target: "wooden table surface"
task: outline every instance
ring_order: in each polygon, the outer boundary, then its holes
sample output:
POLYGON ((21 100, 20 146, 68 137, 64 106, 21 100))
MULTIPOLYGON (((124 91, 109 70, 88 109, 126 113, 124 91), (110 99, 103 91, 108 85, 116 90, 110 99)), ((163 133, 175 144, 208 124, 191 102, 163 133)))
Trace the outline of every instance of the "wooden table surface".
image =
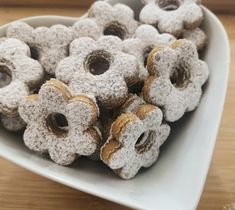
MULTIPOLYGON (((46 179, 23 169, 10 162, 0 158, 0 210, 55 210, 76 210, 80 209, 89 210, 104 210, 108 209, 117 210, 127 210, 128 208, 87 194, 70 188, 46 179)), ((219 132, 216 146, 211 166, 203 194, 197 210, 221 210, 222 206, 235 201, 235 113, 235 59, 232 60, 230 75, 228 92, 222 121, 219 132)), ((6 7, 0 9, 0 23, 1 25, 10 21, 27 16, 40 15, 63 15, 78 16, 86 11, 76 8, 71 9, 65 8, 20 8, 6 7)), ((235 16, 219 15, 227 30, 230 38, 230 43, 232 47, 232 58, 235 56, 235 16)))

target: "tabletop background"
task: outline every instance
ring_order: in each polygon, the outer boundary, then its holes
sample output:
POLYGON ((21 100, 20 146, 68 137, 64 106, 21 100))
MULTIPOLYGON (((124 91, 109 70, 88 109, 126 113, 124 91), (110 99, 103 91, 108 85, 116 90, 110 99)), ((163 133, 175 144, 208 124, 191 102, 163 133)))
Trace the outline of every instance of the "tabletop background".
MULTIPOLYGON (((128 210, 129 208, 104 200, 70 188, 46 179, 40 176, 34 174, 19 167, 12 163, 0 158, 0 210, 14 210, 12 209, 22 210, 73 210, 83 209, 90 210, 128 210)), ((232 59, 230 75, 228 90, 224 111, 213 158, 204 191, 197 210, 221 210, 222 206, 235 201, 235 119, 235 59, 232 59)), ((15 0, 7 0, 9 1, 0 0, 0 5, 6 5, 0 7, 0 25, 23 17, 37 15, 60 15, 79 16, 86 12, 85 5, 91 3, 91 0, 88 0, 87 3, 77 3, 73 0, 69 1, 75 6, 69 8, 61 6, 65 0, 51 1, 58 3, 57 7, 45 7, 44 3, 49 0, 42 0, 40 5, 27 5, 27 7, 19 7, 31 0, 16 1, 23 3, 13 7, 15 0)), ((224 24, 229 36, 232 50, 232 58, 235 56, 235 15, 229 15, 219 14, 218 16, 224 24)), ((207 3, 211 8, 221 12, 235 10, 235 1, 231 0, 222 1, 224 4, 220 7, 220 1, 214 0, 215 4, 212 4, 212 0, 208 0, 207 3)), ((77 1, 80 2, 87 2, 85 1, 77 1)))

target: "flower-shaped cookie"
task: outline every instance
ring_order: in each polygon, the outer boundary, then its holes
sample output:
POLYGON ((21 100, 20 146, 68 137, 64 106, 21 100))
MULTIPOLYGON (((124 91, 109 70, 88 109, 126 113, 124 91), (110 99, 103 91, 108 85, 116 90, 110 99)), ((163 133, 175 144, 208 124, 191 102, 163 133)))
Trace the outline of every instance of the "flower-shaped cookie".
POLYGON ((77 156, 82 155, 88 156, 94 153, 101 138, 99 134, 98 129, 94 126, 99 114, 99 110, 94 99, 85 95, 80 95, 72 96, 70 91, 66 85, 59 81, 54 79, 52 79, 45 83, 41 88, 38 95, 32 95, 23 100, 19 107, 19 111, 20 115, 27 124, 27 127, 24 134, 24 141, 27 147, 28 147, 32 150, 42 152, 48 152, 52 160, 57 163, 63 165, 71 164, 75 160, 77 156))
POLYGON ((80 38, 73 41, 70 46, 70 56, 61 61, 58 65, 56 71, 56 77, 60 80, 68 84, 76 92, 90 93, 96 97, 99 103, 107 108, 113 108, 114 106, 118 106, 126 99, 128 92, 127 86, 131 86, 137 82, 139 73, 138 63, 135 57, 131 55, 122 52, 122 40, 117 37, 111 36, 104 36, 96 41, 87 37, 80 38))
POLYGON ((150 25, 145 24, 138 27, 133 37, 133 38, 128 39, 123 41, 124 48, 124 52, 128 53, 135 56, 139 62, 140 76, 139 76, 141 81, 145 80, 148 75, 148 72, 146 68, 147 62, 147 58, 152 49, 157 46, 163 44, 169 44, 176 40, 172 35, 168 34, 159 34, 159 32, 154 27, 150 25))
POLYGON ((11 116, 3 115, 1 117, 1 123, 4 128, 10 131, 13 131, 14 132, 22 130, 26 125, 22 118, 18 115, 18 113, 15 115, 9 115, 11 116))
POLYGON ((161 33, 169 33, 177 37, 181 36, 184 29, 194 29, 198 27, 201 23, 203 18, 203 14, 202 10, 200 6, 200 0, 144 0, 146 5, 141 11, 140 15, 140 19, 142 22, 157 26, 157 27, 161 33))
POLYGON ((184 30, 183 34, 183 38, 191 41, 196 45, 198 51, 201 51, 205 46, 207 41, 207 37, 205 33, 202 29, 198 28, 191 30, 184 30))
POLYGON ((151 53, 148 59, 147 67, 150 75, 145 82, 143 92, 143 96, 146 101, 152 104, 162 107, 166 121, 173 122, 181 118, 185 112, 192 111, 198 106, 202 93, 201 88, 208 78, 209 72, 207 64, 203 61, 199 59, 196 47, 191 41, 186 40, 178 40, 170 46, 155 48, 151 53))
POLYGON ((32 58, 39 61, 42 66, 43 66, 45 71, 51 75, 55 75, 54 74, 55 69, 58 62, 68 55, 69 45, 73 39, 73 34, 72 29, 66 27, 62 25, 54 25, 50 28, 46 27, 42 27, 34 28, 27 24, 23 22, 14 22, 8 27, 7 32, 7 36, 16 38, 21 40, 25 42, 30 46, 32 58))
POLYGON ((26 44, 19 40, 12 38, 1 38, 0 41, 0 113, 7 115, 15 115, 17 112, 19 102, 25 97, 29 95, 30 90, 36 87, 40 83, 43 78, 43 70, 40 64, 36 61, 30 58, 30 52, 29 48, 26 44))
MULTIPOLYGON (((101 160, 105 163, 118 174, 121 178, 126 179, 131 179, 137 174, 141 167, 149 167, 155 163, 158 158, 159 154, 159 150, 160 146, 164 143, 168 136, 170 132, 170 127, 166 124, 162 124, 162 120, 163 116, 161 110, 155 106, 147 104, 137 107, 135 114, 132 112, 127 112, 119 116, 113 123, 111 128, 110 135, 107 141, 101 149, 101 160)), ((137 104, 139 102, 136 103, 132 101, 131 103, 137 104)), ((131 109, 133 112, 133 104, 131 109)))
POLYGON ((104 35, 110 35, 117 36, 121 39, 126 39, 132 36, 134 33, 138 25, 138 23, 134 18, 134 13, 132 9, 126 5, 122 4, 117 4, 113 6, 110 5, 110 4, 103 1, 96 1, 91 7, 88 12, 88 18, 90 18, 94 20, 100 28, 101 33, 104 35))
POLYGON ((31 50, 31 56, 35 59, 39 61, 44 68, 46 72, 50 74, 50 75, 54 75, 55 69, 59 61, 68 56, 69 50, 69 46, 74 38, 84 37, 88 36, 94 38, 98 38, 99 34, 99 28, 96 23, 92 20, 86 19, 82 19, 75 22, 71 29, 63 25, 54 25, 49 28, 47 27, 40 27, 34 28, 27 24, 23 22, 15 22, 10 25, 7 30, 7 36, 16 38, 21 40, 25 42, 30 46, 31 50))

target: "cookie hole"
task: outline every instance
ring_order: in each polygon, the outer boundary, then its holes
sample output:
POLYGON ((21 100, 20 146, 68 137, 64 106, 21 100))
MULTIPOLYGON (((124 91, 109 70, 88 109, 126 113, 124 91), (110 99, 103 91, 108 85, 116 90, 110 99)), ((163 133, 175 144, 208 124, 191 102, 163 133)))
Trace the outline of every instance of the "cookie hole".
POLYGON ((179 0, 157 0, 156 2, 161 9, 165 11, 172 11, 176 10, 180 7, 180 3, 179 0))
POLYGON ((148 46, 150 47, 146 47, 143 52, 144 67, 148 66, 147 65, 148 57, 151 52, 154 48, 153 46, 148 46))
POLYGON ((39 55, 38 50, 34 47, 30 47, 31 58, 35 60, 38 60, 39 59, 39 55))
POLYGON ((63 136, 67 135, 68 131, 68 122, 66 118, 63 114, 59 113, 52 113, 47 116, 46 121, 47 128, 55 134, 55 135, 63 137, 63 136))
POLYGON ((34 94, 32 95, 37 94, 38 94, 40 89, 40 87, 38 87, 34 88, 31 92, 31 94, 34 94))
POLYGON ((3 88, 7 86, 11 83, 12 79, 12 75, 10 70, 6 65, 0 64, 0 88, 3 88))
POLYGON ((111 55, 108 53, 104 51, 98 50, 99 51, 95 51, 88 56, 85 63, 86 68, 91 74, 96 75, 100 75, 104 73, 109 69, 111 61, 111 55))
POLYGON ((144 82, 139 82, 129 87, 129 92, 133 94, 137 94, 141 93, 142 90, 144 85, 144 82))
POLYGON ((113 22, 111 23, 104 29, 103 34, 105 35, 109 35, 116 36, 123 40, 124 40, 124 39, 126 35, 126 31, 125 26, 124 26, 117 22, 113 22))
POLYGON ((154 131, 145 131, 147 132, 143 132, 139 137, 136 143, 135 144, 135 148, 138 153, 141 153, 145 151, 148 151, 151 147, 152 146, 155 133, 154 131))
POLYGON ((173 85, 177 88, 179 89, 183 89, 187 87, 190 81, 190 78, 191 76, 189 68, 188 68, 181 66, 179 67, 174 69, 170 76, 170 80, 172 84, 173 85))

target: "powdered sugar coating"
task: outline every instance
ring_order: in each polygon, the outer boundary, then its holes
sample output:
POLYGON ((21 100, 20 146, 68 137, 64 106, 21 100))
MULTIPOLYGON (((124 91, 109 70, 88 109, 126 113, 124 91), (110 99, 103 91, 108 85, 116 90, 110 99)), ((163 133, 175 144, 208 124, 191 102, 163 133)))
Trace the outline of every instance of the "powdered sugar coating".
MULTIPOLYGON (((68 54, 69 45, 74 38, 73 30, 63 25, 54 25, 49 28, 47 27, 40 27, 34 28, 27 24, 23 22, 14 22, 8 27, 7 32, 7 36, 16 38, 21 40, 27 43, 30 47, 32 52, 34 52, 32 56, 37 60, 38 60, 43 67, 45 71, 51 75, 53 75, 58 62, 67 56, 68 54)), ((77 29, 75 34, 79 35, 77 27, 74 26, 74 29, 77 29)))
POLYGON ((139 107, 146 104, 146 103, 143 98, 142 98, 135 94, 129 94, 127 99, 123 105, 121 107, 119 113, 122 114, 120 113, 125 113, 129 112, 136 113, 138 111, 139 107))
POLYGON ((144 23, 150 24, 152 25, 156 25, 161 33, 169 33, 177 37, 182 35, 184 29, 194 29, 198 27, 201 23, 203 18, 203 14, 200 5, 200 1, 196 0, 147 0, 145 5, 141 11, 140 16, 140 20, 144 23))
POLYGON ((57 163, 63 165, 71 164, 75 160, 77 156, 82 155, 88 156, 94 153, 101 138, 97 129, 99 128, 94 128, 97 119, 99 115, 99 110, 94 99, 85 95, 79 95, 73 96, 67 86, 55 79, 52 79, 45 83, 41 88, 38 95, 32 95, 27 98, 25 98, 19 107, 19 111, 20 115, 28 125, 24 133, 24 141, 27 147, 28 147, 32 150, 42 152, 48 152, 52 160, 57 163), (57 125, 55 123, 56 121, 55 116, 59 114, 64 116, 67 121, 67 126, 57 125))
POLYGON ((0 82, 1 86, 0 91, 0 113, 7 115, 15 115, 17 112, 19 102, 25 97, 29 94, 30 90, 37 86, 43 78, 43 70, 40 64, 36 61, 30 58, 30 52, 29 48, 26 44, 19 40, 12 38, 2 38, 0 41, 0 82), (5 74, 9 75, 8 81, 6 84, 6 77, 2 75, 4 75, 5 74))
POLYGON ((76 39, 70 44, 70 56, 60 62, 56 70, 56 77, 60 80, 70 85, 70 88, 77 93, 85 93, 93 95, 96 97, 99 103, 107 108, 112 108, 121 104, 126 99, 128 92, 128 86, 135 84, 138 80, 139 71, 138 67, 138 63, 135 57, 131 55, 122 52, 122 41, 118 37, 110 36, 104 36, 96 41, 87 37, 76 39), (102 73, 97 72, 90 67, 93 63, 96 67, 100 60, 107 63, 107 70, 102 73))
POLYGON ((10 131, 13 131, 14 132, 22 130, 26 125, 22 118, 17 114, 12 116, 10 115, 11 116, 3 115, 1 117, 1 123, 4 128, 10 131))
POLYGON ((150 55, 148 62, 148 70, 150 75, 145 82, 143 93, 144 99, 148 102, 158 106, 162 107, 165 119, 168 121, 173 122, 181 118, 185 112, 193 111, 199 104, 202 93, 201 86, 207 81, 209 73, 208 67, 206 63, 198 58, 197 50, 194 44, 187 40, 179 40, 173 43, 171 47, 167 46, 154 49, 150 55))
POLYGON ((94 20, 98 25, 100 29, 102 34, 107 35, 114 35, 114 32, 119 38, 123 39, 126 39, 132 36, 138 26, 138 22, 134 19, 134 13, 132 9, 126 5, 122 4, 116 4, 112 6, 108 3, 104 1, 96 1, 91 7, 88 12, 88 18, 90 18, 94 20), (107 29, 109 26, 109 32, 107 29))
POLYGON ((164 143, 168 136, 170 132, 170 127, 166 124, 162 124, 162 120, 163 116, 161 110, 155 106, 149 105, 144 105, 138 106, 139 101, 137 97, 138 102, 136 103, 132 99, 132 110, 133 108, 133 103, 137 105, 136 113, 128 112, 123 114, 116 119, 113 124, 110 132, 110 136, 107 141, 101 149, 101 159, 123 179, 131 179, 137 174, 141 167, 149 167, 158 160, 160 146, 164 143))
POLYGON ((72 29, 74 34, 74 38, 86 37, 90 37, 94 39, 98 39, 102 34, 99 27, 94 20, 93 20, 89 18, 83 18, 81 19, 80 19, 73 24, 72 29))
POLYGON ((184 30, 183 34, 183 38, 191 41, 196 45, 198 51, 202 50, 205 46, 207 41, 207 37, 205 33, 202 29, 198 28, 191 30, 184 30))
POLYGON ((165 44, 163 45, 169 44, 175 41, 175 37, 169 34, 159 34, 158 30, 154 28, 154 27, 150 25, 145 24, 140 26, 139 26, 136 31, 132 38, 125 40, 124 40, 123 44, 124 48, 124 52, 128 53, 136 57, 138 61, 139 65, 140 73, 139 77, 141 81, 144 81, 148 75, 148 72, 146 68, 146 63, 145 63, 149 53, 155 46, 165 44))

